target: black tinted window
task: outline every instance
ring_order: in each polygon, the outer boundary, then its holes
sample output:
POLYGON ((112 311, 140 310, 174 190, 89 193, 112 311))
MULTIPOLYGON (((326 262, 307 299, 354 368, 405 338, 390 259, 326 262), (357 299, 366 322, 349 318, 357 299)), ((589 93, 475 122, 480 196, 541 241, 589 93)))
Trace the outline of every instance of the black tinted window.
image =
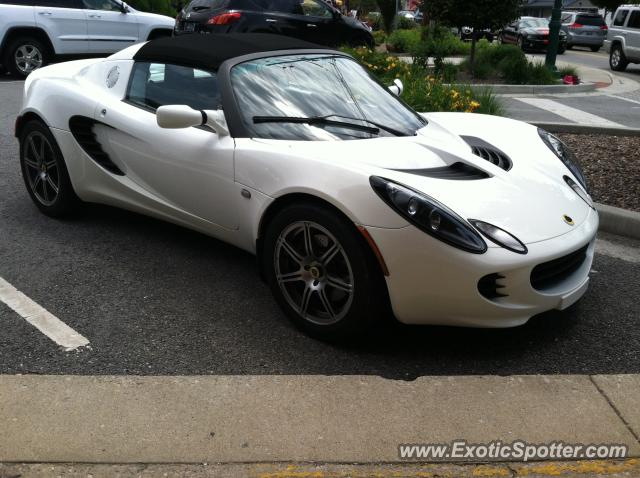
POLYGON ((267 10, 277 12, 288 13, 292 14, 305 15, 301 5, 299 1, 295 0, 269 0, 267 10))
POLYGON ((629 11, 622 9, 624 10, 619 10, 614 20, 613 24, 616 26, 623 26, 624 24, 629 11))
POLYGON ((78 9, 83 8, 80 0, 35 0, 31 3, 37 6, 47 7, 62 8, 73 8, 78 9))
POLYGON ((220 98, 217 81, 217 75, 213 72, 206 71, 193 68, 168 64, 139 62, 134 65, 126 99, 134 103, 154 109, 164 105, 187 105, 199 110, 220 108, 220 98))
POLYGON ((121 5, 111 0, 82 0, 85 8, 95 10, 114 11, 118 12, 122 11, 121 5))
POLYGON ((185 9, 185 11, 192 11, 196 12, 200 11, 213 10, 224 8, 228 2, 228 0, 193 0, 185 9))
POLYGON ((606 24, 601 16, 585 15, 577 15, 575 22, 579 24, 590 26, 600 26, 606 24))
POLYGON ((627 26, 631 28, 633 28, 640 29, 640 10, 636 10, 632 12, 627 26))

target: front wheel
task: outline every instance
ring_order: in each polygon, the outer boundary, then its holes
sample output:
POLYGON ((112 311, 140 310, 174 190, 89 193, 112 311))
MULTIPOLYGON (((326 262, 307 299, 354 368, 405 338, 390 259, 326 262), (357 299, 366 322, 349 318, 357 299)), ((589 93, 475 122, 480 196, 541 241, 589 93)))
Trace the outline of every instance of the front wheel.
POLYGON ((628 65, 628 62, 620 45, 616 45, 611 48, 609 63, 610 63, 610 68, 614 71, 624 71, 628 65))
POLYGON ((524 39, 521 35, 519 38, 518 36, 517 44, 520 49, 524 52, 526 51, 524 39))
POLYGON ((287 206, 267 226, 263 254, 263 269, 273 294, 284 312, 297 326, 310 335, 325 340, 339 340, 365 332, 373 325, 385 310, 386 290, 381 272, 374 261, 366 243, 354 225, 338 213, 313 203, 287 206))
POLYGON ((53 136, 46 125, 33 119, 25 125, 20 136, 20 161, 23 178, 28 192, 35 205, 45 214, 54 217, 66 216, 74 212, 81 203, 73 189, 62 154, 53 136))

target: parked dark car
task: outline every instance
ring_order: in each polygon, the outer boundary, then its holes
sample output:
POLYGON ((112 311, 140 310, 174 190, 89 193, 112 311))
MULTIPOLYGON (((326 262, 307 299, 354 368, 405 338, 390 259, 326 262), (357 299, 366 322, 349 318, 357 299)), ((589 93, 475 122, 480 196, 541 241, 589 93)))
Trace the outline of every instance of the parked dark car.
MULTIPOLYGON (((518 20, 506 26, 499 34, 499 42, 504 44, 507 43, 516 44, 524 51, 533 50, 542 51, 547 49, 549 42, 549 20, 544 18, 530 17, 523 17, 518 20)), ((560 41, 558 49, 558 54, 562 54, 566 51, 567 45, 567 36, 565 32, 560 31, 560 41)))
MULTIPOLYGON (((458 29, 457 33, 459 37, 463 41, 471 41, 473 38, 474 29, 471 27, 464 26, 458 29)), ((494 33, 489 29, 484 29, 477 32, 477 39, 485 39, 491 43, 494 41, 494 33)))
POLYGON ((345 16, 322 0, 193 0, 177 15, 174 31, 175 35, 195 33, 269 33, 286 35, 322 45, 335 46, 346 44, 353 46, 363 46, 374 47, 373 37, 368 27, 358 20, 345 16))

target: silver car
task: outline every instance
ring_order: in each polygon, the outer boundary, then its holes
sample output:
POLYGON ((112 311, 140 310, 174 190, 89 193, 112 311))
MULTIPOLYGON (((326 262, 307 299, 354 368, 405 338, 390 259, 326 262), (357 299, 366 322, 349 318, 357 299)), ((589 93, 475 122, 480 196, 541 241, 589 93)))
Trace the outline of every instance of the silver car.
POLYGON ((621 71, 625 70, 629 63, 640 63, 640 5, 622 5, 616 10, 605 43, 605 47, 610 56, 610 66, 613 71, 621 71))
POLYGON ((608 28, 602 16, 596 13, 576 12, 563 12, 561 19, 562 24, 561 28, 567 35, 567 49, 571 49, 574 46, 581 46, 590 47, 592 51, 597 52, 602 48, 604 41, 606 37, 608 28))

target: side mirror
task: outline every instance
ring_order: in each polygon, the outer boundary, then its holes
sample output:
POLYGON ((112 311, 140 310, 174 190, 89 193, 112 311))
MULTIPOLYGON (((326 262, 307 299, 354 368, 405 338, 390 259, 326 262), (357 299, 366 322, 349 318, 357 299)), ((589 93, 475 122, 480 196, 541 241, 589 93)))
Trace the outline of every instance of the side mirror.
POLYGON ((225 136, 229 134, 224 114, 222 110, 214 110, 198 111, 186 105, 165 105, 158 108, 156 112, 156 117, 157 123, 160 127, 168 129, 175 129, 186 128, 194 126, 207 126, 220 136, 225 136))
POLYGON ((397 96, 401 95, 403 91, 403 84, 401 80, 399 79, 395 79, 393 83, 394 84, 388 87, 388 88, 391 92, 397 96))
POLYGON ((121 2, 121 12, 126 14, 127 12, 128 14, 129 10, 128 6, 125 2, 121 2))

